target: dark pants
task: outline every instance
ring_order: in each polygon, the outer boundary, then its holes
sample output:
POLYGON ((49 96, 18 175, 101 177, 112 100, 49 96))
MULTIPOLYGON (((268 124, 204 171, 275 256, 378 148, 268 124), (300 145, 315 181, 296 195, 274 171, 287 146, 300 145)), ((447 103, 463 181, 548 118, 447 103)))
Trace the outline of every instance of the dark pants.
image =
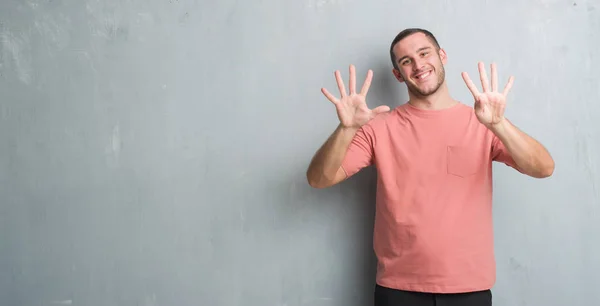
POLYGON ((491 290, 480 291, 467 293, 442 294, 414 292, 392 289, 376 285, 374 295, 374 306, 492 306, 492 295, 491 290))

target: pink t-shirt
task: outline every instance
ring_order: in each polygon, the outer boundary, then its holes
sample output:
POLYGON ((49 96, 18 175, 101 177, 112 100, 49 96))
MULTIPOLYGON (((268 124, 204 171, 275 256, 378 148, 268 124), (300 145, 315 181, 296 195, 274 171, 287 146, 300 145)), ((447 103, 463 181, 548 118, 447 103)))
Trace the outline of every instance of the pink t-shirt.
POLYGON ((515 164, 501 141, 476 118, 472 107, 460 103, 444 110, 422 110, 407 103, 373 119, 362 127, 356 134, 341 166, 349 177, 368 165, 376 165, 378 175, 374 237, 374 249, 378 260, 376 280, 378 284, 392 288, 422 292, 451 293, 484 290, 492 287, 496 277, 493 241, 492 206, 492 160, 502 162, 514 168, 515 164))

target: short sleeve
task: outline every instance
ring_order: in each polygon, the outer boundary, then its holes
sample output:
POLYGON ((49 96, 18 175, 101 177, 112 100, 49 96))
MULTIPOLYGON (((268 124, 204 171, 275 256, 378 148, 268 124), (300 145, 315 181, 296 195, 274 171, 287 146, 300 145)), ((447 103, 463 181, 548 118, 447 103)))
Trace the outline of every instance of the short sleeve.
POLYGON ((494 161, 501 162, 509 166, 518 170, 518 168, 512 157, 510 153, 500 139, 494 134, 492 142, 492 160, 494 161))
POLYGON ((355 174, 363 168, 369 166, 373 163, 374 149, 372 130, 366 124, 356 132, 348 148, 342 163, 342 168, 348 177, 349 177, 355 174))

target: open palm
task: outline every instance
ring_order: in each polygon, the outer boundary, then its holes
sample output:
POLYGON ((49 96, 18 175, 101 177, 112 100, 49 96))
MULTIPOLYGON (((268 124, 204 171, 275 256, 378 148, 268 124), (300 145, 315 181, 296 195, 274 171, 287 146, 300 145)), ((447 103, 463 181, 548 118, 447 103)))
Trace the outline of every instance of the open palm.
POLYGON ((348 128, 359 128, 380 113, 382 113, 390 110, 389 106, 379 106, 372 110, 367 107, 366 100, 366 96, 371 84, 373 72, 369 70, 365 81, 360 92, 356 93, 356 77, 354 65, 350 65, 349 72, 349 94, 347 92, 339 71, 335 70, 335 75, 340 94, 340 98, 337 98, 330 93, 324 88, 321 89, 322 93, 335 105, 341 125, 348 128))
POLYGON ((498 86, 496 64, 494 63, 491 64, 491 86, 486 73, 484 63, 479 62, 478 65, 483 92, 479 92, 475 85, 466 72, 462 72, 462 76, 467 86, 473 95, 474 97, 474 107, 475 113, 479 121, 487 127, 489 128, 503 121, 504 117, 504 112, 506 105, 506 98, 514 82, 514 77, 511 76, 503 91, 504 92, 498 92, 498 86))

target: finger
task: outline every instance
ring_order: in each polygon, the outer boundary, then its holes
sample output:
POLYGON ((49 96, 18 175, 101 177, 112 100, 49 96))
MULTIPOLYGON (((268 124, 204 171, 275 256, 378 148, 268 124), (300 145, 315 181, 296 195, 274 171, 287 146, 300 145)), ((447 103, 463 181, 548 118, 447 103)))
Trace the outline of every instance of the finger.
POLYGON ((373 75, 373 71, 372 70, 368 70, 366 78, 361 90, 360 94, 364 96, 366 96, 371 85, 373 75))
POLYGON ((349 72, 349 85, 350 89, 349 94, 351 95, 356 93, 356 82, 355 67, 354 65, 350 65, 349 72))
POLYGON ((337 69, 335 72, 335 75, 337 83, 340 93, 341 97, 347 96, 346 95, 346 91, 344 83, 342 79, 341 74, 337 69))
POLYGON ((489 87, 489 83, 486 71, 485 72, 485 68, 484 63, 480 62, 479 61, 478 66, 482 87, 483 92, 488 92, 490 91, 489 87))
POLYGON ((474 102, 474 108, 476 109, 480 109, 487 104, 487 100, 483 98, 480 98, 484 96, 479 96, 481 97, 477 97, 474 102))
POLYGON ((325 88, 321 88, 322 93, 325 95, 328 100, 335 104, 339 102, 339 100, 330 93, 325 88))
POLYGON ((503 94, 506 97, 511 89, 513 85, 514 81, 514 76, 511 76, 509 79, 509 80, 504 89, 503 94))
POLYGON ((390 111, 390 107, 385 105, 383 105, 378 107, 377 107, 372 110, 373 113, 376 114, 382 113, 390 111))
POLYGON ((480 101, 478 100, 477 99, 474 103, 474 110, 476 111, 480 111, 482 107, 482 105, 480 101))
POLYGON ((496 65, 497 64, 493 63, 491 65, 491 89, 493 92, 497 92, 498 88, 497 73, 496 65))
POLYGON ((465 80, 466 85, 474 97, 476 97, 480 94, 478 90, 475 85, 466 72, 463 72, 462 75, 464 82, 465 80))

